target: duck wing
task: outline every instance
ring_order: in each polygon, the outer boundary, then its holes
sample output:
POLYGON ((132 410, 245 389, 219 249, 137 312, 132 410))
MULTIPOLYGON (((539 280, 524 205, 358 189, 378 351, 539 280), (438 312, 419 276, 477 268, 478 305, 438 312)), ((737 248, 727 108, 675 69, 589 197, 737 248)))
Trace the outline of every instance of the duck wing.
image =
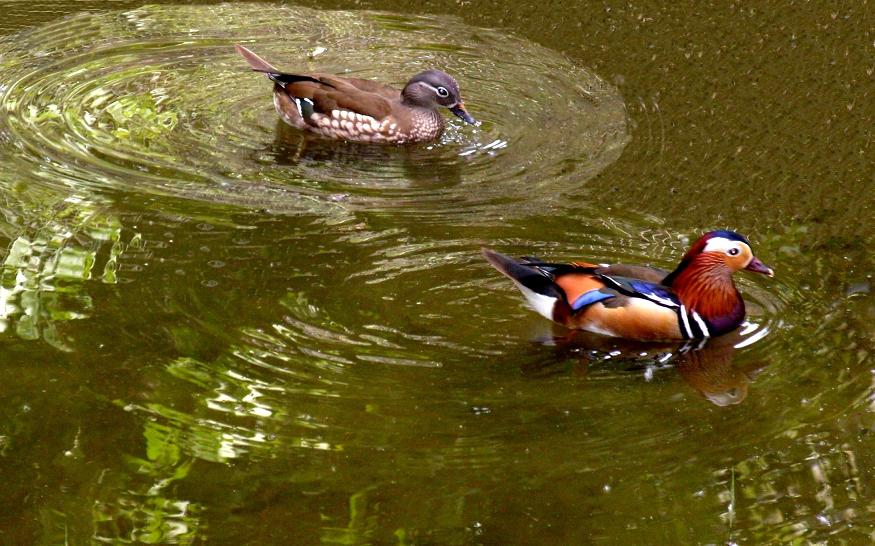
POLYGON ((492 266, 513 280, 530 305, 543 316, 566 326, 614 336, 635 339, 681 339, 689 336, 687 330, 682 331, 681 319, 682 307, 676 294, 669 288, 656 282, 613 274, 617 272, 629 272, 655 279, 662 277, 649 268, 635 269, 607 267, 588 263, 549 263, 530 257, 518 260, 484 248, 483 255, 492 266))
POLYGON ((311 103, 313 112, 331 116, 334 111, 338 110, 351 112, 372 118, 377 121, 381 121, 391 114, 392 108, 390 101, 379 94, 361 89, 342 78, 320 74, 269 73, 270 78, 281 86, 292 99, 307 100, 311 103))
POLYGON ((282 89, 294 100, 307 99, 302 103, 295 100, 301 110, 302 117, 309 122, 313 112, 331 116, 334 110, 343 110, 370 117, 379 122, 389 116, 392 110, 391 104, 393 100, 400 100, 400 92, 379 82, 357 78, 348 78, 325 73, 316 73, 298 74, 279 71, 272 65, 244 46, 238 44, 234 47, 254 71, 261 72, 282 89))

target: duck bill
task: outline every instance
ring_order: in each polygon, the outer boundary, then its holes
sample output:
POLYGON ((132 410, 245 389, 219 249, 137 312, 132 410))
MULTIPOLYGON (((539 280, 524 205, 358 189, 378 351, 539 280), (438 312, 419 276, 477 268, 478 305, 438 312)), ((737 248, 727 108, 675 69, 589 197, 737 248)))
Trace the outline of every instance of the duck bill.
POLYGON ((463 103, 459 101, 455 106, 448 108, 452 113, 467 123, 474 125, 478 124, 476 120, 469 114, 465 108, 463 103))
POLYGON ((749 264, 745 268, 746 270, 767 275, 769 277, 773 277, 774 273, 772 269, 768 267, 764 264, 757 258, 753 257, 749 264))

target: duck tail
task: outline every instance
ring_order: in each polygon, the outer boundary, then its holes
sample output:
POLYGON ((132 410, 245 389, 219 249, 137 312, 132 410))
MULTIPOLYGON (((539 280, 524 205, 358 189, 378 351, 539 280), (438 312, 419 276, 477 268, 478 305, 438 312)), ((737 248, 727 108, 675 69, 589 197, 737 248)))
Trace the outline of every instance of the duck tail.
POLYGON ((239 44, 235 44, 235 49, 247 62, 254 71, 269 73, 278 73, 275 67, 247 48, 239 44))
POLYGON ((290 84, 298 82, 310 82, 333 88, 334 86, 311 76, 285 73, 279 71, 269 63, 247 48, 239 44, 235 44, 235 48, 240 55, 243 56, 253 71, 264 73, 269 79, 284 88, 290 84))
POLYGON ((497 270, 512 280, 533 309, 546 318, 555 321, 559 313, 568 306, 564 292, 554 281, 553 276, 536 266, 529 265, 529 261, 537 261, 532 259, 517 260, 484 247, 480 250, 485 259, 497 270))

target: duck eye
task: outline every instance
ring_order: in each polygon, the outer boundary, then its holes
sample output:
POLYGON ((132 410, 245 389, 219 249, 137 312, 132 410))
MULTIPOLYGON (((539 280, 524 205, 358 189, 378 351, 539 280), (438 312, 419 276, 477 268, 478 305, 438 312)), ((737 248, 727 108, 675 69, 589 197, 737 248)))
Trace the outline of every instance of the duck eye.
POLYGON ((734 247, 729 249, 728 253, 730 256, 734 256, 738 255, 740 251, 739 250, 737 247, 734 247))
POLYGON ((442 87, 437 87, 436 90, 437 94, 441 97, 447 97, 449 96, 449 92, 446 88, 441 86, 442 87))

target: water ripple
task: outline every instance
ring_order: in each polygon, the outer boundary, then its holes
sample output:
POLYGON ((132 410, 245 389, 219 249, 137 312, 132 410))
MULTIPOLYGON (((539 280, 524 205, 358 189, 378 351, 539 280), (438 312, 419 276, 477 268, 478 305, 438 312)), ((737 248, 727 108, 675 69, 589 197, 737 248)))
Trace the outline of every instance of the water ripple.
POLYGON ((344 221, 360 207, 416 213, 424 222, 431 218, 500 216, 511 203, 567 199, 580 194, 585 182, 617 158, 627 140, 624 105, 615 88, 554 52, 498 32, 470 27, 448 17, 400 17, 371 12, 336 12, 249 4, 210 6, 147 6, 129 11, 75 16, 0 42, 3 121, 0 128, 20 149, 20 168, 40 174, 46 184, 68 184, 91 190, 117 189, 269 209, 278 212, 314 211, 330 221, 344 221), (378 79, 401 86, 409 76, 429 66, 442 67, 459 78, 469 109, 484 123, 477 129, 452 120, 440 143, 402 148, 333 143, 298 132, 277 121, 268 82, 247 70, 231 46, 242 41, 287 70, 320 70, 378 79))

